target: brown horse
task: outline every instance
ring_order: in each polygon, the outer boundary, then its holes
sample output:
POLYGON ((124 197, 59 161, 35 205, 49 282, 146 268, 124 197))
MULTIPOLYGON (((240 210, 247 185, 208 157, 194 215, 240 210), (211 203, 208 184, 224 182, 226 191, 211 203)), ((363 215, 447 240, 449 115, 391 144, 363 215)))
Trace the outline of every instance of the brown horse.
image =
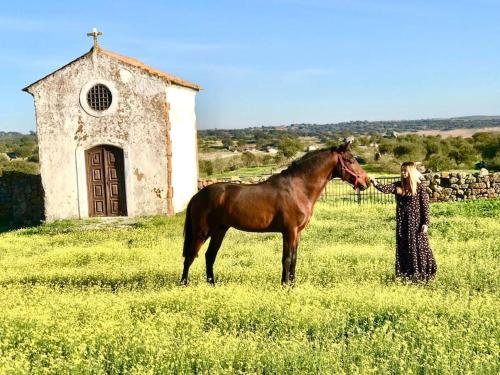
POLYGON ((181 283, 187 285, 189 269, 204 242, 210 237, 210 243, 205 255, 207 282, 215 284, 213 265, 226 232, 231 227, 248 232, 282 232, 283 240, 282 273, 281 281, 283 285, 294 281, 297 256, 297 250, 301 232, 310 220, 314 205, 328 181, 337 176, 350 183, 354 188, 365 189, 369 186, 368 176, 348 150, 348 142, 337 148, 335 147, 310 152, 283 171, 258 184, 245 185, 226 183, 218 183, 207 186, 194 195, 188 204, 185 222, 183 255, 185 259, 181 283))

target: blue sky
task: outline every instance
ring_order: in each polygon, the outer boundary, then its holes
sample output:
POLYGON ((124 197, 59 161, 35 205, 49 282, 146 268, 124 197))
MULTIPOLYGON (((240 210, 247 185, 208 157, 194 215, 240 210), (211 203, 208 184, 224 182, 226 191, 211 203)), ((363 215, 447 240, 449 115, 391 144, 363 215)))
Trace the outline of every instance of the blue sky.
POLYGON ((380 120, 430 118, 485 114, 500 115, 500 1, 486 0, 373 1, 363 0, 341 1, 331 0, 175 1, 121 0, 45 1, 1 1, 0 6, 0 130, 28 132, 35 129, 33 99, 22 88, 88 51, 93 43, 85 34, 95 26, 104 33, 100 43, 104 48, 136 58, 154 67, 197 83, 205 88, 197 96, 198 128, 230 128, 280 125, 294 123, 324 123, 355 120, 380 120))

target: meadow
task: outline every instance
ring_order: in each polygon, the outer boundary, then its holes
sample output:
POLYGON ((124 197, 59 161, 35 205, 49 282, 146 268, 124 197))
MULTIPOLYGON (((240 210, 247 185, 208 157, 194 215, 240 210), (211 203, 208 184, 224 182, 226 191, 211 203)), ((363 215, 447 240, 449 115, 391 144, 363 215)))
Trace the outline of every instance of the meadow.
POLYGON ((279 234, 254 234, 229 230, 215 265, 217 285, 211 288, 205 284, 203 255, 193 263, 189 287, 180 287, 183 215, 103 223, 96 220, 59 222, 0 234, 0 374, 7 374, 124 374, 207 373, 216 374, 253 373, 278 374, 320 373, 331 374, 499 374, 500 336, 499 267, 500 199, 431 204, 430 239, 438 264, 437 279, 427 284, 411 284, 394 279, 394 205, 336 207, 320 202, 308 227, 304 230, 298 253, 297 282, 294 287, 281 288, 281 239, 279 234))

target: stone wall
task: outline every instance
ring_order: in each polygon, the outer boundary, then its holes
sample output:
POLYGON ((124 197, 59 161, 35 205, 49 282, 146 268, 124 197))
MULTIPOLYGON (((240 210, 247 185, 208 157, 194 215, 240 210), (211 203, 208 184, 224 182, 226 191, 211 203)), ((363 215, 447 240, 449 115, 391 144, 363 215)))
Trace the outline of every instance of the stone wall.
POLYGON ((480 172, 469 174, 458 172, 445 172, 425 174, 425 182, 431 201, 456 201, 472 199, 493 198, 500 197, 500 172, 494 173, 489 173, 483 168, 480 172))
POLYGON ((256 176, 246 177, 244 178, 235 176, 226 178, 204 178, 198 179, 198 191, 205 187, 214 183, 221 182, 228 182, 240 184, 242 183, 246 184, 250 184, 257 183, 267 180, 271 175, 260 175, 256 176))
POLYGON ((4 172, 0 179, 0 227, 19 227, 39 224, 44 218, 44 194, 40 175, 34 175, 17 172, 4 172))

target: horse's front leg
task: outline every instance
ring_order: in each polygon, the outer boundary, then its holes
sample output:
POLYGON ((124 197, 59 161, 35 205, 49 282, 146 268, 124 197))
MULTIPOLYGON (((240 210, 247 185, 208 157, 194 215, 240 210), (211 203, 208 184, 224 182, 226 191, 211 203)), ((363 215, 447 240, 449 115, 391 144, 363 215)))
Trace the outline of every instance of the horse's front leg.
POLYGON ((283 286, 287 285, 290 281, 290 270, 292 262, 292 258, 297 241, 298 234, 296 228, 287 232, 283 234, 283 243, 282 266, 282 277, 281 282, 283 286))
POLYGON ((212 285, 215 285, 215 279, 213 270, 213 266, 219 249, 221 245, 228 228, 220 228, 212 233, 211 238, 208 249, 205 255, 206 263, 206 268, 207 282, 212 285))

